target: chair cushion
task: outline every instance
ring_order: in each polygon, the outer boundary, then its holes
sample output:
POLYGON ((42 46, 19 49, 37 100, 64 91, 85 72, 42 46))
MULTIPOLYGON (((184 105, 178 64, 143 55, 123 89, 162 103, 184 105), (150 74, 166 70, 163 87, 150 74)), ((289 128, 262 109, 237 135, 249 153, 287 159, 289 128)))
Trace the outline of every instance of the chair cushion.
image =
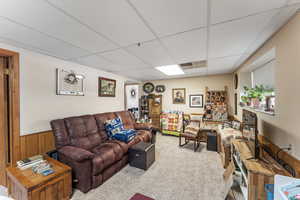
POLYGON ((105 123, 105 128, 107 133, 109 137, 113 137, 115 134, 120 132, 124 129, 123 124, 121 118, 118 117, 110 120, 107 120, 105 123))
POLYGON ((184 132, 187 133, 191 134, 198 135, 200 128, 195 126, 187 126, 184 132))
POLYGON ((126 152, 125 153, 119 143, 109 141, 104 143, 99 145, 100 146, 94 147, 91 151, 95 154, 96 154, 92 161, 93 165, 93 175, 96 175, 102 172, 104 169, 108 167, 112 164, 121 159, 126 152))

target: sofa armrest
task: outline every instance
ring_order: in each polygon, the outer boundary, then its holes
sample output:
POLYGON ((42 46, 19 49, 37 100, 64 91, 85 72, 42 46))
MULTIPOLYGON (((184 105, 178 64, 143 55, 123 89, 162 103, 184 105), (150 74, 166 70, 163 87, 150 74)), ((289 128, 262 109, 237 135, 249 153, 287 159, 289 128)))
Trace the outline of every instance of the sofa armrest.
POLYGON ((68 157, 73 160, 77 162, 82 162, 80 161, 88 160, 94 158, 95 155, 89 151, 88 151, 84 149, 72 146, 65 146, 61 148, 57 151, 60 153, 67 157, 68 157))
POLYGON ((153 128, 151 124, 149 123, 135 123, 134 125, 134 129, 137 130, 151 130, 153 128))

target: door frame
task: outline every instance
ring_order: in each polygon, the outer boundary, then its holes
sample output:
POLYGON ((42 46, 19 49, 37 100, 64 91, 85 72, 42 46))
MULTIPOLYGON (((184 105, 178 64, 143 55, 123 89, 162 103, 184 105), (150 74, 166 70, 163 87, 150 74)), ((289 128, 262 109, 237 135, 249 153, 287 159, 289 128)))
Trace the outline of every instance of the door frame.
MULTIPOLYGON (((12 51, 0 48, 0 56, 2 56, 9 57, 10 61, 9 72, 9 81, 10 87, 9 89, 11 93, 10 99, 10 103, 11 107, 10 110, 11 138, 10 144, 11 151, 10 153, 11 159, 10 165, 16 165, 16 161, 20 160, 21 155, 20 152, 20 89, 19 78, 20 74, 19 67, 19 53, 17 52, 12 51)), ((0 118, 0 120, 4 120, 2 119, 0 118)))

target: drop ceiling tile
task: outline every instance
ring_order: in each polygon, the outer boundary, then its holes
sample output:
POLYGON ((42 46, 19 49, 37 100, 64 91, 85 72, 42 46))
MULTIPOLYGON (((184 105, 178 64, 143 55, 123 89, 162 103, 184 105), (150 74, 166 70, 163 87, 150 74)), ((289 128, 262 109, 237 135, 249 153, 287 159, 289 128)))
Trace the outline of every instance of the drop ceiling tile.
POLYGON ((172 57, 177 64, 194 61, 205 60, 206 58, 206 34, 207 30, 208 29, 204 28, 202 29, 196 30, 183 33, 172 36, 166 37, 161 39, 163 43, 166 47, 170 53, 172 57))
POLYGON ((216 72, 225 73, 223 72, 229 73, 233 71, 233 70, 237 68, 236 64, 239 59, 242 55, 237 55, 239 56, 233 56, 224 58, 210 59, 208 61, 208 71, 212 71, 216 72))
POLYGON ((99 52, 116 48, 116 46, 111 42, 92 31, 57 9, 52 6, 45 1, 28 0, 24 1, 14 0, 2 0, 0 10, 1 15, 17 22, 33 28, 41 32, 52 36, 82 48, 91 52, 99 52))
POLYGON ((149 24, 154 31, 160 36, 164 36, 197 28, 207 26, 207 9, 206 0, 144 0, 130 0, 137 9, 149 24))
POLYGON ((238 55, 244 53, 251 43, 255 41, 255 40, 264 29, 271 21, 272 17, 278 12, 275 11, 265 13, 245 18, 239 20, 235 20, 230 22, 212 26, 210 32, 210 39, 209 46, 210 44, 209 53, 209 57, 212 58, 230 56, 234 55, 238 55))
POLYGON ((64 10, 84 23, 88 25, 97 31, 105 35, 122 46, 126 46, 138 42, 150 40, 155 38, 153 34, 149 30, 135 12, 125 0, 89 0, 88 3, 84 0, 48 0, 52 3, 64 10))
POLYGON ((139 80, 153 80, 165 78, 169 77, 163 74, 157 70, 153 68, 148 68, 150 69, 133 70, 129 70, 125 71, 117 72, 120 76, 121 75, 132 78, 139 80))
POLYGON ((68 59, 74 57, 78 57, 87 54, 88 52, 79 48, 77 48, 68 44, 46 36, 23 26, 13 23, 12 22, 2 18, 0 18, 0 23, 1 27, 6 27, 0 29, 0 37, 5 38, 9 41, 13 41, 17 46, 24 48, 28 48, 41 53, 42 52, 46 54, 61 58, 68 59))
POLYGON ((238 0, 211 0, 211 23, 213 24, 239 18, 269 10, 276 8, 279 8, 285 5, 286 1, 287 0, 248 0, 244 1, 238 0))
POLYGON ((134 69, 140 68, 140 69, 144 68, 149 67, 149 66, 145 64, 140 60, 136 57, 130 54, 127 51, 120 49, 100 54, 102 56, 113 63, 117 65, 124 66, 125 69, 129 69, 136 68, 134 69))
POLYGON ((101 69, 108 69, 112 64, 104 59, 97 55, 93 55, 89 56, 83 57, 73 59, 73 61, 74 61, 80 64, 96 68, 101 69))
POLYGON ((136 45, 132 45, 127 48, 128 50, 129 51, 141 58, 145 61, 153 66, 157 66, 175 64, 160 43, 156 40, 155 41, 147 42, 141 44, 141 46, 136 45))

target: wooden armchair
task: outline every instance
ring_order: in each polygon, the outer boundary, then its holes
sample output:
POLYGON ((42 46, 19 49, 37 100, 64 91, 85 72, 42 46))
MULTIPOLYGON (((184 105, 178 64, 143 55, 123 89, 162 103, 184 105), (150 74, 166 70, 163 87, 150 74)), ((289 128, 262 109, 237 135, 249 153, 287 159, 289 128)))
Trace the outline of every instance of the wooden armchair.
POLYGON ((190 119, 192 120, 189 120, 188 124, 185 128, 183 132, 179 134, 179 146, 182 147, 187 144, 190 142, 188 141, 193 141, 194 143, 194 151, 198 151, 196 150, 199 148, 201 139, 201 134, 200 130, 201 120, 196 120, 190 119), (182 145, 182 138, 184 138, 185 141, 182 145))

